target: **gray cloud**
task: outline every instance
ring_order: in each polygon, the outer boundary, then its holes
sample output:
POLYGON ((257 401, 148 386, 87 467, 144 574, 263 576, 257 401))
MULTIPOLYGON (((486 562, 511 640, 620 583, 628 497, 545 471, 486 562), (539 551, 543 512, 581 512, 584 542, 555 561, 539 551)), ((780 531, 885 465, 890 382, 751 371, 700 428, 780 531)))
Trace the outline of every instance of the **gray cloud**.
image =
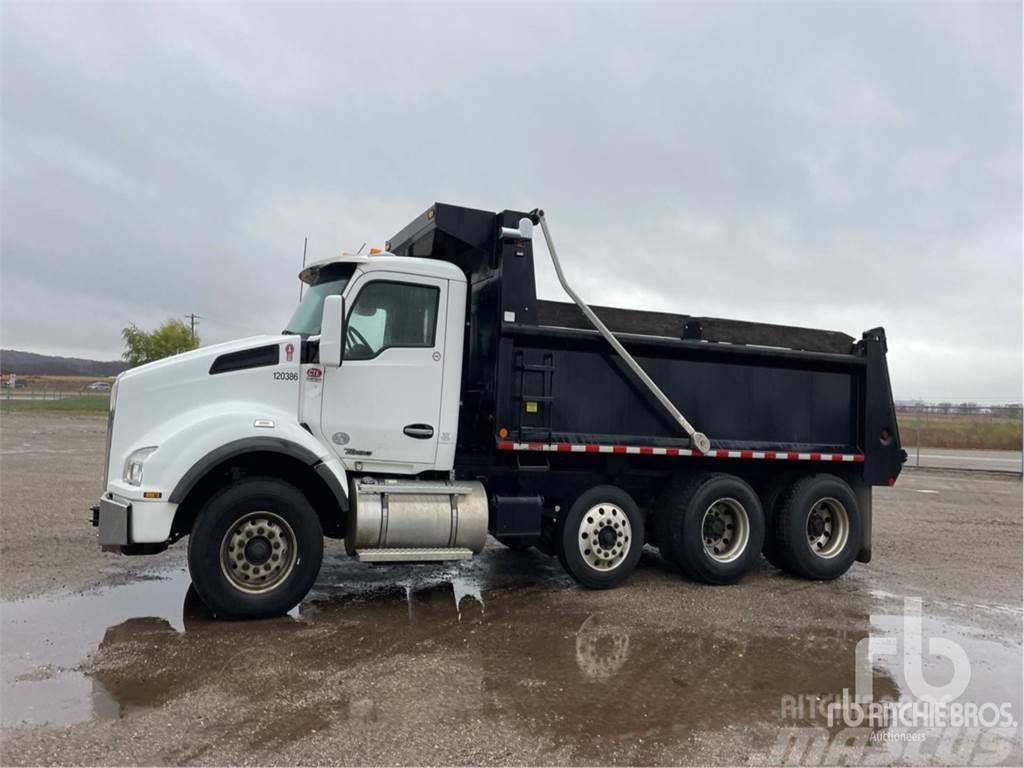
MULTIPOLYGON (((436 199, 486 208, 545 206, 569 269, 590 301, 859 331, 886 325, 897 397, 1019 399, 1021 392, 1021 13, 1019 4, 823 4, 630 6, 72 5, 2 5, 2 344, 7 347, 107 357, 120 353, 119 328, 197 311, 205 342, 281 328, 294 306, 303 235, 314 258, 384 240, 436 199)), ((542 295, 559 297, 551 269, 538 274, 542 295)))

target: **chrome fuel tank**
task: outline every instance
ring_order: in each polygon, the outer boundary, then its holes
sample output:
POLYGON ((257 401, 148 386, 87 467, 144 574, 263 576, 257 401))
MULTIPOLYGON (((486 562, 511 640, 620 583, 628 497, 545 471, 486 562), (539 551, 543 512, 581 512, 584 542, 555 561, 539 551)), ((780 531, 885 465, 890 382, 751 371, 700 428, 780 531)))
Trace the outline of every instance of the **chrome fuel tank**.
POLYGON ((488 500, 482 483, 475 481, 448 481, 384 480, 368 477, 352 481, 351 499, 354 503, 345 540, 349 554, 365 549, 430 548, 460 548, 476 553, 483 549, 488 532, 488 500))

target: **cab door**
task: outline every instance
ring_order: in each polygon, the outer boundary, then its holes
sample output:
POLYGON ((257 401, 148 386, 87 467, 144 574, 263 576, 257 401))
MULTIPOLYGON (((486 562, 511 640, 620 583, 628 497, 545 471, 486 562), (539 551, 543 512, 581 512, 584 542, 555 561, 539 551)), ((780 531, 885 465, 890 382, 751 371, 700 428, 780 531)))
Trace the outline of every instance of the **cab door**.
POLYGON ((342 366, 325 369, 321 429, 349 470, 415 473, 434 466, 438 447, 445 349, 448 280, 376 271, 365 274, 349 287, 346 302, 346 334, 342 366))

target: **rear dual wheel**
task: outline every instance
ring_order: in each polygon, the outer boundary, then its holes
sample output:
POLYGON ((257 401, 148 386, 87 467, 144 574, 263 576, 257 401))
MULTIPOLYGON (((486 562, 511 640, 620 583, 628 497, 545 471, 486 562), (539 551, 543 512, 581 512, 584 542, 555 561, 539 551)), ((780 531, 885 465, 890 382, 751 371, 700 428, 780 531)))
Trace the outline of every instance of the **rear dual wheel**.
POLYGON ((797 481, 798 477, 785 474, 774 477, 761 490, 760 496, 766 521, 766 533, 762 551, 768 562, 779 569, 783 569, 783 562, 777 546, 777 538, 774 534, 774 528, 780 497, 797 481))
POLYGON ((765 534, 764 516, 759 498, 750 486, 740 478, 722 473, 707 473, 669 484, 657 513, 657 533, 660 552, 665 560, 692 579, 711 584, 729 584, 737 582, 757 564, 765 534))
POLYGON ((784 491, 779 497, 772 523, 771 562, 787 572, 805 578, 819 580, 831 580, 843 575, 855 561, 861 540, 861 519, 856 497, 849 485, 838 477, 827 474, 816 474, 801 478, 784 491))

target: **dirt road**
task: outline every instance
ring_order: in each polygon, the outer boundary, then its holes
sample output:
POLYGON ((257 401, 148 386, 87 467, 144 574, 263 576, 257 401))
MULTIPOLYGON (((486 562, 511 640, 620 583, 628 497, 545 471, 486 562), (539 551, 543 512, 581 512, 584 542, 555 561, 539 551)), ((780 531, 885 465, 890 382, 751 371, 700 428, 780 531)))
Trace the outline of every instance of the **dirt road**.
MULTIPOLYGON (((154 559, 100 554, 85 513, 97 496, 102 455, 102 419, 14 415, 0 423, 0 588, 2 592, 2 755, 3 764, 224 764, 712 764, 852 761, 913 763, 1021 763, 1021 482, 1008 477, 910 472, 876 496, 875 560, 831 584, 790 579, 766 564, 740 585, 720 589, 689 583, 666 569, 653 549, 624 588, 603 593, 577 588, 554 561, 536 552, 515 553, 495 544, 469 564, 438 566, 372 566, 355 563, 332 541, 315 591, 289 618, 257 623, 212 623, 190 592, 181 544, 154 559), (926 729, 921 743, 882 737, 894 730, 828 726, 823 705, 855 687, 857 651, 869 637, 907 642, 906 597, 920 597, 924 637, 949 639, 965 651, 971 670, 961 702, 1006 704, 1017 724, 1002 730, 926 729)), ((886 652, 871 663, 874 698, 905 701, 915 689, 903 656, 886 652)), ((923 676, 935 686, 950 678, 950 660, 925 654, 923 676)))

